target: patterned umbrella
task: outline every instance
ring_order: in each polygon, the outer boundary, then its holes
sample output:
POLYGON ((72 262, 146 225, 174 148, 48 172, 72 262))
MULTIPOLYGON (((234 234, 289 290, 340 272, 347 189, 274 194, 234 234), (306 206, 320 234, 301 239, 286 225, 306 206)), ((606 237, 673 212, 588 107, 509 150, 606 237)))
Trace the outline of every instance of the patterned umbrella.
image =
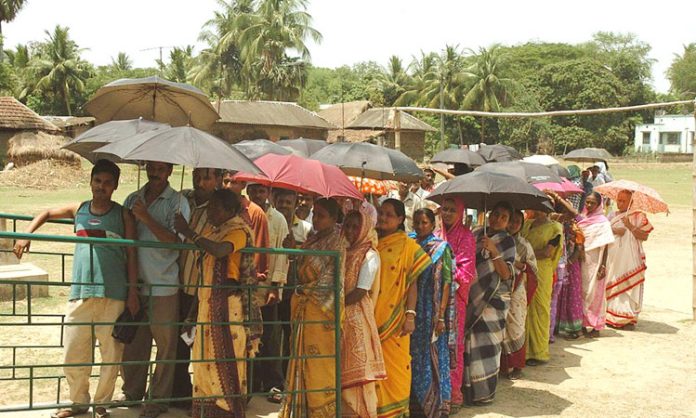
POLYGON ((630 208, 640 210, 651 213, 658 213, 662 212, 669 213, 669 209, 667 204, 661 197, 657 191, 651 188, 629 180, 617 180, 595 187, 593 190, 608 198, 616 200, 620 192, 624 190, 632 191, 632 195, 630 208))
POLYGON ((380 196, 385 195, 391 190, 398 189, 398 182, 378 180, 368 178, 364 178, 352 176, 347 176, 363 194, 370 194, 380 196))

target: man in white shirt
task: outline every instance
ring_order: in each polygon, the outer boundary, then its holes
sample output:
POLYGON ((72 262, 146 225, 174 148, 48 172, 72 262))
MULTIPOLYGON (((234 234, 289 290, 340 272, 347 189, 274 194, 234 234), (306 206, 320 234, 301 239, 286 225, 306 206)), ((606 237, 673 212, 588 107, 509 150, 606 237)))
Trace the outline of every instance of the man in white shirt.
POLYGON ((435 173, 431 168, 426 168, 423 170, 424 174, 424 178, 420 182, 420 187, 416 193, 415 193, 420 199, 424 199, 434 190, 435 186, 435 173))
POLYGON ((405 222, 406 232, 413 232, 413 213, 417 210, 425 207, 423 200, 418 195, 411 192, 410 189, 410 185, 406 183, 400 183, 398 190, 391 190, 387 197, 399 200, 404 204, 406 213, 406 218, 405 222))

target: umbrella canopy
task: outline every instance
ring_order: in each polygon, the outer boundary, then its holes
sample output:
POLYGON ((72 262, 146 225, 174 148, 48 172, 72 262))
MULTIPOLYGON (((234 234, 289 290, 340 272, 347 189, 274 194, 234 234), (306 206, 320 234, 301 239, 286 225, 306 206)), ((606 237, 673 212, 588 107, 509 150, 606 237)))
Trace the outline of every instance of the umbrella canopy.
POLYGON ((208 98, 201 90, 187 84, 173 82, 154 76, 145 78, 116 80, 101 87, 85 105, 85 110, 96 118, 98 123, 114 120, 134 119, 140 117, 150 120, 169 124, 173 126, 184 126, 188 125, 207 130, 219 117, 208 98))
POLYGON ((605 161, 613 157, 606 149, 600 148, 584 148, 580 149, 574 150, 566 154, 563 158, 567 160, 584 162, 605 161))
POLYGON ((558 165, 561 163, 553 157, 549 155, 534 154, 536 155, 529 156, 522 158, 522 161, 550 166, 553 165, 558 165))
POLYGON ((376 195, 380 196, 388 194, 392 190, 398 190, 398 183, 390 181, 380 180, 350 176, 347 176, 361 192, 363 194, 369 194, 376 195))
POLYGON ((490 172, 475 171, 470 173, 458 176, 439 185, 427 198, 441 204, 443 200, 449 197, 459 197, 463 199, 468 207, 480 210, 490 209, 499 202, 507 201, 516 209, 531 209, 549 212, 552 208, 548 196, 519 177, 505 174, 490 172))
POLYGON ((212 135, 192 127, 176 127, 148 132, 98 148, 95 152, 113 154, 123 160, 136 161, 155 161, 187 166, 193 168, 215 168, 261 174, 261 170, 250 160, 239 151, 231 147, 224 141, 212 135))
POLYGON ((479 148, 478 152, 486 161, 491 162, 501 162, 508 161, 519 160, 523 158, 522 154, 512 147, 500 144, 495 144, 493 145, 483 145, 479 148))
POLYGON ((439 162, 451 164, 457 163, 464 164, 471 166, 479 166, 485 164, 486 160, 479 154, 473 151, 466 149, 454 149, 450 148, 439 152, 432 157, 430 161, 433 162, 439 162))
POLYGON ((550 169, 544 165, 519 161, 510 161, 506 162, 495 162, 489 163, 477 168, 477 171, 499 173, 512 175, 523 179, 529 183, 544 183, 551 182, 562 183, 562 178, 556 174, 550 169))
POLYGON ((554 182, 534 183, 533 182, 533 186, 542 191, 547 190, 551 190, 563 196, 566 196, 570 194, 579 194, 584 193, 584 190, 580 188, 576 185, 568 180, 563 178, 561 183, 554 182))
POLYGON ((255 160, 262 156, 267 154, 288 155, 292 153, 290 150, 272 141, 265 139, 258 139, 254 140, 244 140, 232 145, 232 147, 240 151, 251 160, 255 160))
POLYGON ((111 154, 100 154, 92 152, 96 149, 110 143, 133 137, 139 134, 156 130, 170 128, 168 124, 160 123, 142 119, 111 121, 94 127, 86 131, 77 137, 62 146, 62 148, 72 151, 94 163, 101 158, 114 159, 118 162, 120 161, 111 154))
POLYGON ((326 141, 322 140, 302 138, 295 139, 290 139, 282 140, 278 141, 278 144, 285 147, 288 147, 296 151, 301 156, 308 157, 329 145, 326 141))
POLYGON ((267 154, 255 160, 255 164, 262 170, 265 175, 256 175, 246 172, 235 174, 235 179, 263 184, 268 186, 288 189, 303 193, 315 194, 324 197, 345 197, 363 200, 363 197, 351 180, 337 167, 322 163, 316 160, 307 159, 293 154, 285 155, 267 154))
POLYGON ((368 143, 355 143, 342 142, 332 144, 313 154, 310 158, 328 164, 336 166, 348 175, 384 180, 395 180, 405 182, 417 181, 424 176, 423 172, 412 159, 399 151, 368 143))
POLYGON ((570 179, 571 175, 568 169, 564 167, 559 164, 554 164, 552 165, 548 165, 547 167, 553 172, 559 176, 566 179, 570 179))
POLYGON ((651 188, 629 180, 617 180, 595 187, 593 190, 611 199, 616 200, 619 193, 623 190, 628 190, 632 192, 630 209, 637 209, 651 213, 658 213, 662 212, 669 213, 669 208, 667 204, 661 197, 657 191, 651 188))

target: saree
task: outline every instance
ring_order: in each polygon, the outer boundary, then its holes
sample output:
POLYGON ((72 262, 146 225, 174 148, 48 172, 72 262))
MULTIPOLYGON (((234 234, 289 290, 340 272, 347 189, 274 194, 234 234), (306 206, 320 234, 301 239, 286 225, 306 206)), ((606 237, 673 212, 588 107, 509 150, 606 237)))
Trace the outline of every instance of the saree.
POLYGON ((230 242, 234 247, 234 253, 222 258, 216 258, 206 253, 203 258, 203 286, 198 289, 198 310, 197 321, 204 324, 198 326, 191 355, 193 371, 193 394, 194 398, 192 408, 193 417, 244 417, 245 402, 242 396, 246 393, 246 358, 253 357, 256 350, 250 345, 249 332, 244 325, 246 315, 242 296, 243 290, 233 286, 242 282, 241 278, 252 270, 253 255, 238 252, 251 243, 251 231, 241 218, 234 217, 217 228, 208 226, 204 232, 204 237, 217 242, 230 242), (230 323, 230 325, 219 325, 210 323, 230 323))
POLYGON ((636 323, 642 307, 643 291, 646 267, 642 241, 635 237, 633 233, 626 228, 623 222, 623 218, 627 218, 631 226, 643 232, 646 237, 654 229, 642 211, 630 211, 621 213, 613 212, 609 218, 613 229, 624 229, 624 235, 615 235, 615 241, 608 246, 606 294, 607 304, 607 317, 606 322, 611 326, 620 328, 626 325, 636 323))
POLYGON ((378 408, 378 417, 408 417, 411 383, 410 335, 401 336, 401 330, 405 320, 406 298, 409 287, 431 263, 430 258, 415 241, 409 238, 405 232, 398 231, 380 239, 377 248, 381 258, 380 289, 375 308, 375 317, 382 347, 388 380, 377 382, 378 408))
POLYGON ((469 288, 476 275, 476 258, 475 254, 476 242, 470 229, 463 224, 466 207, 462 199, 456 198, 455 202, 457 211, 457 219, 451 227, 447 229, 443 228, 435 231, 435 235, 448 242, 452 250, 455 262, 455 266, 451 291, 455 296, 455 309, 450 313, 456 318, 456 327, 452 329, 450 336, 455 348, 450 361, 453 363, 451 373, 452 396, 451 401, 453 405, 460 405, 464 402, 462 389, 464 368, 464 349, 466 310, 469 288))
POLYGON ((562 284, 561 291, 559 296, 557 322, 559 332, 567 334, 574 334, 582 330, 583 312, 582 283, 581 262, 579 259, 573 260, 571 259, 576 250, 581 250, 578 246, 584 245, 584 236, 574 219, 564 223, 564 230, 566 259, 565 274, 565 278, 562 284))
MULTIPOLYGON (((504 328, 509 305, 512 279, 502 280, 495 270, 494 264, 488 252, 483 250, 482 241, 484 234, 483 228, 478 228, 473 233, 477 243, 476 262, 477 279, 470 285, 466 316, 464 391, 465 399, 468 404, 476 402, 489 402, 494 398, 498 380, 504 328)), ((495 244, 498 251, 512 272, 514 271, 513 263, 515 258, 515 241, 506 231, 497 232, 489 230, 487 234, 495 244)))
POLYGON ((548 361, 550 357, 549 350, 552 294, 554 273, 557 267, 563 248, 561 237, 563 233, 562 225, 555 221, 550 221, 538 226, 533 226, 533 220, 527 220, 523 226, 521 234, 531 245, 535 252, 546 248, 552 240, 558 239, 559 244, 555 245, 550 257, 542 259, 537 258, 537 289, 528 308, 526 324, 526 355, 527 359, 534 359, 542 361, 548 361))
MULTIPOLYGON (((314 358, 300 358, 306 356, 334 356, 336 347, 335 310, 335 303, 343 304, 343 267, 344 257, 341 253, 341 267, 339 272, 340 284, 339 294, 334 294, 335 261, 333 257, 307 255, 299 258, 298 277, 299 289, 291 300, 291 314, 292 328, 291 343, 292 357, 289 362, 285 387, 288 392, 301 391, 297 393, 292 393, 285 397, 279 414, 280 418, 297 417, 322 418, 335 417, 337 396, 335 391, 336 383, 336 369, 335 359, 330 357, 314 358), (307 321, 322 321, 322 323, 304 323, 307 321), (303 391, 325 389, 325 391, 309 392, 303 391)), ((301 248, 305 250, 318 250, 341 251, 346 247, 342 242, 338 226, 311 236, 301 248)))
POLYGON ((615 241, 609 222, 603 213, 603 206, 601 203, 591 214, 585 209, 579 217, 578 224, 582 231, 585 238, 585 260, 581 265, 583 300, 583 327, 590 327, 599 331, 605 327, 606 319, 606 304, 604 276, 600 275, 600 269, 607 246, 615 241))
POLYGON ((531 244, 518 234, 514 236, 516 252, 515 261, 524 264, 522 270, 515 269, 515 278, 513 283, 509 309, 507 317, 503 339, 501 367, 504 371, 514 368, 521 369, 525 367, 526 353, 526 323, 528 304, 531 302, 537 286, 537 267, 535 254, 531 244))
MULTIPOLYGON (((450 330, 456 332, 456 318, 447 315, 455 308, 455 295, 450 293, 445 317, 445 331, 439 336, 434 335, 439 319, 439 313, 445 285, 451 285, 454 264, 451 247, 446 242, 432 234, 419 243, 425 252, 430 256, 432 264, 423 271, 417 280, 418 296, 416 308, 416 328, 411 336, 410 349, 412 360, 412 371, 418 378, 412 380, 411 391, 411 399, 417 403, 416 409, 422 411, 426 417, 438 417, 449 414, 452 388, 450 377, 450 350, 457 346, 450 346, 450 330)), ((412 239, 416 234, 411 234, 412 239)))
MULTIPOLYGON (((374 307, 372 296, 368 293, 357 303, 345 306, 345 313, 341 336, 341 355, 342 416, 372 418, 377 416, 377 395, 375 382, 386 378, 383 355, 374 315, 374 307)), ((371 223, 363 212, 358 212, 360 216, 360 230, 356 242, 346 248, 345 285, 346 296, 357 287, 361 268, 369 251, 374 249, 376 240, 373 239, 376 235, 371 223)), ((379 284, 372 284, 374 289, 379 284)))

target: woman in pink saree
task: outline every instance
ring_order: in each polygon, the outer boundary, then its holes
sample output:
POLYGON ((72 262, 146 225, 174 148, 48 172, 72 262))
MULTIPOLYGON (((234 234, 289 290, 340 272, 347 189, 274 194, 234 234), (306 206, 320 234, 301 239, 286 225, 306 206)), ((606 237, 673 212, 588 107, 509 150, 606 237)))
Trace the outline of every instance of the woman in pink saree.
POLYGON ((614 242, 614 237, 609 220, 604 215, 603 201, 601 195, 593 191, 586 197, 585 206, 577 224, 585 237, 585 255, 582 267, 582 284, 584 307, 583 332, 590 337, 599 337, 599 332, 606 326, 606 309, 607 305, 605 295, 606 281, 607 249, 608 245, 614 242), (591 331, 587 333, 588 327, 591 331))
POLYGON ((455 299, 456 331, 450 334, 451 359, 452 367, 451 375, 452 391, 451 405, 454 413, 459 406, 463 405, 464 401, 462 389, 464 365, 464 347, 466 308, 470 285, 476 274, 476 260, 475 256, 476 242, 470 229, 464 225, 464 221, 466 206, 462 198, 444 199, 440 211, 442 228, 435 231, 435 235, 449 243, 452 249, 455 263, 453 276, 452 293, 455 299))

